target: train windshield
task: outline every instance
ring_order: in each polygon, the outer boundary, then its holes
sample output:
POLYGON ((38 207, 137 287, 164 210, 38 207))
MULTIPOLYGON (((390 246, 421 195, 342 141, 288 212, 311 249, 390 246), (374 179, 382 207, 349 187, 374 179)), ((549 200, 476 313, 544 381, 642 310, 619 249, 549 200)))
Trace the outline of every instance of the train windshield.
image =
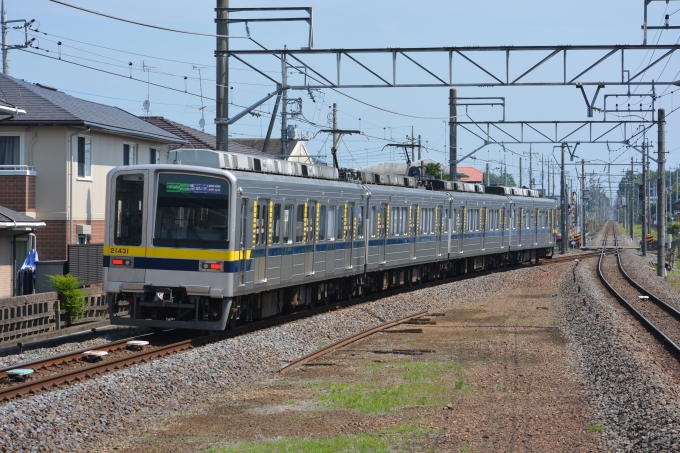
POLYGON ((228 249, 228 206, 229 184, 227 180, 197 175, 161 173, 159 179, 153 246, 228 249))

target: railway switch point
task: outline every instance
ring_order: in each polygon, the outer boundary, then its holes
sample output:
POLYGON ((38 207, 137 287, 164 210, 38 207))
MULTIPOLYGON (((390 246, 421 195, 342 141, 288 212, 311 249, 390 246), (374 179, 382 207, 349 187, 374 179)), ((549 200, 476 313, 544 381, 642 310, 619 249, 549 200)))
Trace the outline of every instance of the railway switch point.
POLYGON ((9 370, 5 372, 11 381, 18 382, 22 382, 27 380, 34 371, 33 369, 12 369, 14 370, 9 370))
POLYGON ((93 350, 89 351, 83 352, 82 356, 83 360, 90 362, 97 362, 102 360, 104 356, 108 355, 108 352, 104 351, 100 351, 93 350))
POLYGON ((149 343, 148 341, 134 340, 126 342, 126 348, 130 350, 140 351, 144 349, 144 347, 148 345, 149 343))

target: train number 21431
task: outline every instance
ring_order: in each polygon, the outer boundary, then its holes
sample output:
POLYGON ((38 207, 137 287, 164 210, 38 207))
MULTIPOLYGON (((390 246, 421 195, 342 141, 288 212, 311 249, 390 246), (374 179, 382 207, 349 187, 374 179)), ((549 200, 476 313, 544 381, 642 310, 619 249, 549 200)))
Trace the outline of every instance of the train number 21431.
POLYGON ((109 254, 114 255, 125 255, 129 254, 129 250, 128 248, 114 247, 110 247, 109 250, 109 254))

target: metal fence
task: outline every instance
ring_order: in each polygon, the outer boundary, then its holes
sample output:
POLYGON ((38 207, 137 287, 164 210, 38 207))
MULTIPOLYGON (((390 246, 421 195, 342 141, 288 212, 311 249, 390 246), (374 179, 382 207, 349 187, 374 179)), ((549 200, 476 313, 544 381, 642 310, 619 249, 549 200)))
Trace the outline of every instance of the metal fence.
POLYGON ((94 285, 103 283, 103 244, 72 244, 68 246, 68 272, 73 275, 78 277, 84 285, 94 285))

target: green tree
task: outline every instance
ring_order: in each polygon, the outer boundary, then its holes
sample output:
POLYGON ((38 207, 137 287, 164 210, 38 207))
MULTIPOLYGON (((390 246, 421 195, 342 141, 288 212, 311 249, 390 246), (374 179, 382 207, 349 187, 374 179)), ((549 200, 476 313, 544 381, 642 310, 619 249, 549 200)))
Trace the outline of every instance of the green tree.
POLYGON ((438 163, 427 163, 423 168, 425 177, 431 177, 444 180, 449 180, 449 177, 443 173, 443 169, 442 164, 438 163))
MULTIPOLYGON (((490 184, 505 185, 505 175, 498 175, 493 172, 490 172, 490 184)), ((516 183, 512 175, 508 174, 507 177, 507 187, 515 187, 516 183)), ((484 179, 483 181, 485 185, 487 182, 487 174, 488 173, 484 172, 484 179)))

